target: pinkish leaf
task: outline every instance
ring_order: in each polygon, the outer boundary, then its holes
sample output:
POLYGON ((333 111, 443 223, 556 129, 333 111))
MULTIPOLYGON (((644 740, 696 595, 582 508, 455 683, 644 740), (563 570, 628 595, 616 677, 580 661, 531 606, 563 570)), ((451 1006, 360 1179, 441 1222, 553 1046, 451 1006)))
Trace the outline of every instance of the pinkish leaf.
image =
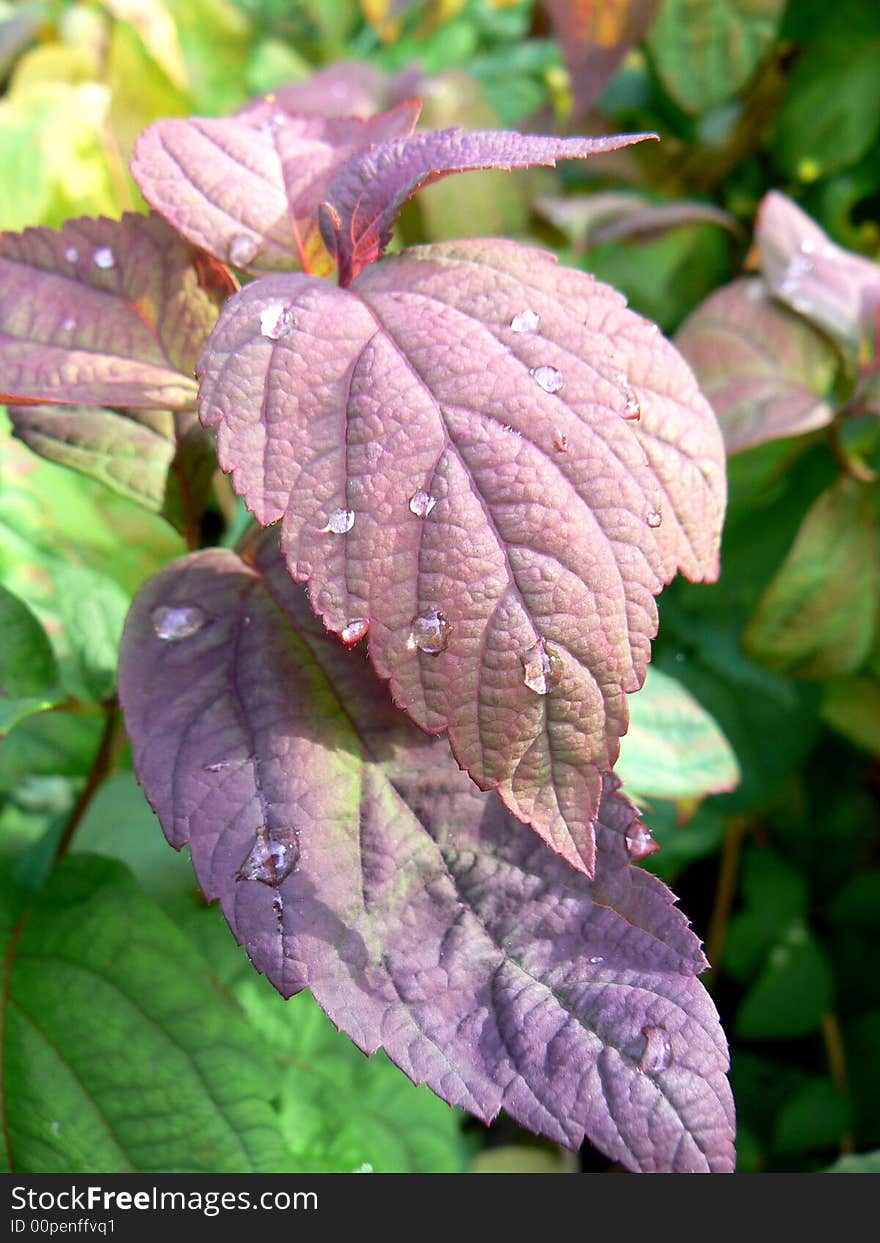
POLYGON ((729 455, 775 439, 802 434, 827 425, 835 414, 831 398, 840 360, 836 350, 823 335, 770 297, 759 278, 742 278, 714 292, 684 321, 675 342, 693 368, 702 389, 717 414, 729 455))
POLYGON ((421 133, 360 152, 341 167, 320 210, 320 230, 329 251, 337 258, 340 285, 348 285, 360 271, 384 253, 401 208, 420 188, 444 177, 469 170, 502 169, 526 169, 537 165, 554 166, 559 159, 579 159, 625 147, 652 138, 655 134, 634 134, 595 138, 560 138, 553 136, 524 135, 505 131, 469 131, 457 128, 421 133))
POLYGON ((218 288, 218 278, 160 218, 129 214, 120 221, 84 218, 67 222, 59 232, 39 227, 0 237, 0 401, 63 404, 77 403, 146 409, 187 409, 196 403, 194 367, 216 316, 218 300, 232 287, 218 288))
POLYGON ((382 1046, 408 1076, 487 1122, 502 1108, 524 1126, 575 1149, 586 1136, 608 1156, 635 1170, 724 1171, 732 1168, 732 1102, 726 1078, 727 1050, 713 1005, 695 976, 705 965, 698 943, 661 881, 629 865, 625 841, 639 826, 637 814, 608 777, 602 804, 596 884, 577 874, 458 771, 443 742, 428 740, 395 711, 367 666, 326 634, 284 569, 273 538, 263 541, 249 566, 229 551, 211 550, 178 563, 148 584, 132 608, 122 647, 120 689, 138 772, 172 845, 188 843, 198 880, 209 900, 218 899, 237 939, 285 997, 308 987, 328 1015, 369 1055, 382 1046))
POLYGON ((391 111, 365 120, 352 117, 296 116, 286 112, 278 94, 256 102, 236 116, 222 119, 168 119, 151 125, 138 140, 131 170, 147 201, 188 239, 234 268, 255 273, 292 268, 324 272, 330 265, 317 230, 317 209, 338 169, 359 149, 412 133, 420 109, 417 101, 404 102, 391 111))
POLYGON ((329 65, 311 75, 308 79, 276 88, 271 96, 275 104, 286 113, 299 116, 350 117, 368 118, 377 112, 385 110, 422 93, 423 75, 418 67, 406 69, 390 77, 371 65, 359 62, 345 61, 329 65))
POLYGON ((612 768, 627 718, 625 698, 644 678, 657 619, 654 596, 680 567, 693 579, 715 575, 725 494, 723 447, 716 422, 684 362, 654 326, 627 310, 622 296, 580 272, 557 266, 554 256, 513 243, 466 241, 413 249, 369 267, 349 290, 295 274, 262 278, 229 301, 203 358, 202 419, 217 430, 220 462, 263 526, 283 518, 282 542, 292 577, 309 582, 313 608, 342 638, 368 624, 371 659, 401 707, 429 732, 448 730, 455 756, 483 788, 497 788, 509 807, 576 867, 591 873, 601 774, 612 768))
POLYGON ((577 119, 585 114, 610 80, 629 51, 641 42, 654 16, 659 0, 549 0, 543 1, 562 51, 571 80, 574 99, 573 118, 577 119))
POLYGON ((876 330, 876 318, 872 311, 880 297, 880 266, 833 243, 818 225, 791 200, 779 192, 771 191, 763 200, 759 211, 755 237, 760 253, 763 276, 772 294, 811 322, 853 355, 857 355, 876 330))

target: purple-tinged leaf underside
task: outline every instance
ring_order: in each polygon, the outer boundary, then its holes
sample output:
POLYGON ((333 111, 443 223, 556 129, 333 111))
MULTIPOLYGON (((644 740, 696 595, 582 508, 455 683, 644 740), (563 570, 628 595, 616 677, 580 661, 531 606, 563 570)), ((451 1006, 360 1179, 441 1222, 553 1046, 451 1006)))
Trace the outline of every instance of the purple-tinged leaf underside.
POLYGON ((201 552, 171 567, 143 589, 130 614, 122 647, 120 692, 140 778, 173 846, 189 843, 195 872, 208 899, 218 899, 231 928, 254 962, 286 997, 308 987, 327 1014, 368 1054, 382 1047, 410 1078, 488 1122, 503 1107, 522 1125, 573 1148, 586 1136, 608 1156, 635 1170, 726 1171, 732 1167, 732 1111, 725 1042, 713 1005, 696 977, 706 963, 672 896, 659 879, 629 865, 624 835, 642 830, 636 813, 609 776, 602 804, 596 883, 574 872, 457 769, 444 743, 427 738, 394 710, 366 661, 347 651, 322 629, 267 537, 247 564, 227 550, 201 552))
POLYGON ((67 222, 58 232, 42 227, 0 235, 0 402, 77 404, 149 409, 193 409, 196 397, 194 368, 225 292, 217 276, 159 217, 128 214, 118 221, 84 218, 67 222))
POLYGON ((349 159, 340 169, 319 212, 321 232, 328 250, 337 259, 340 285, 347 286, 365 268, 385 252, 401 207, 422 187, 444 177, 473 170, 503 169, 507 170, 556 165, 559 159, 578 159, 609 152, 658 136, 653 134, 632 134, 593 138, 563 138, 502 131, 471 131, 454 128, 425 132, 370 148, 349 159))
POLYGON ((834 416, 833 390, 840 363, 839 355, 828 339, 804 320, 770 297, 760 278, 741 278, 711 294, 689 317, 676 334, 676 344, 693 369, 718 418, 729 455, 780 438, 801 435, 827 425, 834 416))
POLYGON ((369 629, 370 657, 400 707, 429 732, 448 731, 454 754, 481 787, 498 789, 507 805, 575 866, 591 874, 601 775, 612 768, 627 718, 625 695, 642 685, 657 621, 655 595, 680 567, 692 579, 715 576, 725 493, 723 447, 715 419, 682 359, 651 324, 627 310, 622 296, 583 273, 557 266, 553 256, 509 242, 471 241, 416 248, 367 268, 350 290, 298 275, 265 277, 229 301, 204 355, 200 410, 204 423, 217 428, 220 461, 262 526, 283 519, 282 543, 292 577, 309 582, 312 605, 330 629, 352 643, 369 629))
POLYGON ((574 3, 570 0, 544 0, 544 6, 549 16, 570 76, 574 101, 572 113, 575 120, 584 115, 615 73, 628 52, 642 41, 656 10, 658 0, 617 0, 613 3, 574 3))
POLYGON ((411 134, 421 109, 418 101, 407 101, 388 112, 365 120, 354 117, 295 116, 287 113, 276 95, 256 102, 236 116, 222 119, 199 118, 162 120, 149 127, 138 140, 131 172, 148 202, 187 239, 235 268, 253 273, 294 269, 323 273, 333 267, 318 232, 318 208, 339 168, 361 148, 411 134))
POLYGON ((772 294, 807 319, 853 356, 857 356, 869 338, 876 332, 876 305, 880 295, 880 265, 834 244, 817 224, 792 201, 780 192, 772 191, 763 199, 758 215, 755 238, 760 253, 762 274, 772 294))
POLYGON ((96 479, 114 491, 167 518, 176 529, 194 535, 209 499, 216 458, 211 436, 201 426, 194 411, 118 411, 104 408, 27 405, 8 408, 14 435, 40 456, 96 479))

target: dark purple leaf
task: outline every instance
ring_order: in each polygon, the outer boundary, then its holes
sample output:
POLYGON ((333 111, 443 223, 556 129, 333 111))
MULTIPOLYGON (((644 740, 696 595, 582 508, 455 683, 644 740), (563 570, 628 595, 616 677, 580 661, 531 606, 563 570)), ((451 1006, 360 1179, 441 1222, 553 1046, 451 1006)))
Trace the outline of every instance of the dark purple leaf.
POLYGON ((100 408, 28 405, 8 408, 14 435, 40 456, 97 479, 113 490, 166 517, 179 531, 194 533, 207 503, 217 460, 210 435, 200 425, 194 412, 140 411, 117 411, 100 408))
POLYGON ((601 775, 612 767, 627 719, 625 697, 643 682, 657 620, 654 596, 680 566, 692 579, 715 575, 725 490, 722 441, 714 418, 681 357, 651 324, 627 310, 622 296, 547 254, 512 243, 468 241, 418 248, 369 267, 349 290, 299 275, 265 277, 229 301, 203 359, 202 419, 217 430, 220 460, 262 526, 284 518, 282 542, 292 576, 310 583, 311 603, 328 627, 350 642, 369 630, 371 658, 401 707, 430 732, 448 730, 455 756, 483 788, 497 787, 506 803, 572 863, 590 873, 601 775))
POLYGON ((729 455, 775 439, 802 434, 829 424, 834 414, 833 389, 839 366, 839 356, 827 338, 771 298, 759 278, 742 278, 714 292, 690 315, 677 334, 675 342, 693 368, 702 389, 717 414, 729 455))
POLYGON ((384 252, 401 208, 420 188, 443 177, 470 170, 491 169, 524 169, 539 165, 554 166, 559 159, 581 159, 658 137, 652 134, 636 134, 594 138, 567 138, 519 134, 505 131, 469 131, 457 128, 421 133, 363 151, 348 161, 339 171, 320 210, 321 232, 329 251, 337 257, 340 284, 346 285, 384 252))
POLYGON ((656 10, 658 0, 543 0, 564 57, 571 78, 574 101, 572 113, 574 120, 584 115, 612 77, 628 52, 642 41, 656 10))
POLYGON ((170 409, 193 408, 196 396, 194 367, 216 317, 220 297, 232 289, 218 287, 219 276, 157 217, 129 214, 120 221, 84 218, 67 222, 58 232, 42 227, 0 235, 0 401, 170 409))
POLYGON ((806 318, 855 356, 876 331, 876 306, 880 293, 880 266, 833 243, 818 225, 785 195, 773 190, 762 200, 755 235, 761 258, 762 274, 773 295, 806 318))
POLYGON ((151 125, 138 140, 131 170, 147 201, 189 240, 235 268, 255 273, 299 267, 307 271, 326 272, 332 264, 323 248, 317 226, 318 207, 339 168, 360 148, 410 134, 418 117, 419 103, 411 100, 386 113, 364 120, 353 117, 295 116, 287 112, 278 95, 261 100, 234 117, 222 119, 168 119, 151 125))
POLYGON ((727 1050, 712 1003, 695 977, 705 964, 699 944, 661 881, 628 864, 627 838, 637 844, 648 835, 612 777, 607 778, 598 837, 597 880, 591 885, 459 772, 444 743, 425 737, 393 709, 365 663, 325 634, 300 588, 293 586, 270 537, 246 564, 229 551, 211 550, 178 563, 144 588, 130 614, 122 649, 120 689, 138 772, 173 846, 189 842, 196 875, 208 899, 219 899, 233 933, 285 997, 308 986, 328 1015, 368 1054, 382 1047, 410 1078, 488 1122, 503 1107, 522 1125, 573 1148, 587 1135, 608 1156, 635 1170, 723 1171, 732 1168, 732 1103, 726 1079, 727 1050))

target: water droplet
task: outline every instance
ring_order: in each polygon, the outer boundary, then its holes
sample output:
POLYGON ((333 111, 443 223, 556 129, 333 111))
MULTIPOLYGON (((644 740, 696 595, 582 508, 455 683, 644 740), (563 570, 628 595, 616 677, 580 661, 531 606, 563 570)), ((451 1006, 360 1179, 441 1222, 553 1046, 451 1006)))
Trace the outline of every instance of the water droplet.
POLYGON ((364 618, 357 618, 348 622, 342 630, 340 634, 343 643, 350 647, 358 643, 367 633, 369 629, 369 620, 364 618))
POLYGON ((596 955, 589 958, 589 963, 593 965, 600 964, 604 962, 604 957, 596 955))
POLYGON ((227 770, 231 768, 239 768, 249 761, 245 760, 230 759, 225 759, 205 765, 203 771, 214 773, 227 770))
POLYGON ((636 821, 627 833, 625 838, 627 850, 631 861, 638 862, 648 857, 660 849, 650 830, 640 821, 636 821))
POLYGON ((353 510, 345 509, 340 508, 332 512, 329 517, 328 522, 321 530, 323 533, 346 534, 353 528, 355 521, 355 514, 353 510))
POLYGON ((67 261, 72 264, 77 262, 79 259, 79 253, 76 247, 72 246, 68 246, 64 252, 64 256, 67 261))
POLYGON ((817 246, 816 238, 805 238, 800 245, 800 251, 805 255, 810 255, 816 250, 817 246))
POLYGON ((554 449, 560 453, 564 453, 568 451, 569 443, 567 435, 557 430, 554 435, 553 444, 554 449))
POLYGON ((523 681, 526 687, 539 695, 547 695, 551 689, 560 682, 562 675, 562 664, 558 656, 552 649, 548 649, 543 639, 538 639, 535 644, 520 656, 523 669, 523 681))
POLYGON ((296 867, 299 860, 299 849, 298 836, 295 829, 272 829, 262 826, 257 834, 255 842, 236 875, 236 880, 255 880, 272 887, 278 887, 296 867))
POLYGON ((259 247, 257 240, 251 236, 240 234, 232 238, 229 245, 228 254, 230 263, 237 267, 244 267, 255 258, 259 247))
POLYGON ((645 1048, 639 1062, 639 1070, 649 1076, 656 1076, 669 1068, 673 1059, 671 1042, 665 1028, 653 1026, 646 1026, 641 1030, 645 1040, 645 1048))
POLYGON ((541 323, 540 315, 532 309, 525 309, 514 316, 510 323, 510 327, 513 332, 522 334, 529 333, 535 333, 539 331, 541 323))
POLYGON ((260 314, 260 329, 263 336, 271 340, 278 340, 289 334, 295 323, 293 313, 291 308, 282 303, 273 303, 265 308, 260 314))
POLYGON ((62 324, 62 330, 66 332, 72 331, 75 327, 75 320, 71 317, 66 317, 62 324))
POLYGON ((652 508, 645 514, 645 520, 648 526, 653 529, 659 528, 662 523, 662 514, 659 508, 652 508))
POLYGON ((564 383, 562 375, 555 367, 545 365, 530 369, 530 373, 541 389, 548 393, 556 393, 562 388, 564 383))
POLYGON ((639 401, 635 393, 630 388, 626 392, 625 402, 622 414, 624 419, 635 421, 639 420, 641 416, 641 409, 639 401))
POLYGON ((62 1128, 60 1122, 57 1120, 51 1120, 49 1129, 52 1135, 57 1137, 61 1132, 62 1128))
POLYGON ((374 1172, 374 1168, 372 1164, 368 1162, 362 1162, 360 1165, 353 1168, 352 1173, 359 1174, 371 1174, 374 1172))
POLYGON ((159 639, 170 642, 176 642, 193 636, 203 628, 207 621, 206 615, 199 606, 181 605, 179 606, 159 606, 153 609, 151 617, 154 632, 159 639))
POLYGON ((431 655, 437 655, 447 648, 449 635, 452 628, 441 611, 434 610, 416 616, 412 621, 408 646, 411 650, 416 649, 431 655))
POLYGON ((800 250, 793 255, 786 269, 779 288, 781 294, 789 297, 797 294, 805 277, 813 270, 813 261, 809 256, 809 252, 805 252, 802 245, 800 250))
POLYGON ((421 519, 426 519, 434 508, 437 502, 437 498, 422 490, 418 490, 410 497, 409 504, 409 509, 414 515, 421 519))
POLYGON ((94 251, 92 258, 94 265, 100 269, 107 270, 114 268, 116 260, 112 250, 108 247, 102 247, 94 251))

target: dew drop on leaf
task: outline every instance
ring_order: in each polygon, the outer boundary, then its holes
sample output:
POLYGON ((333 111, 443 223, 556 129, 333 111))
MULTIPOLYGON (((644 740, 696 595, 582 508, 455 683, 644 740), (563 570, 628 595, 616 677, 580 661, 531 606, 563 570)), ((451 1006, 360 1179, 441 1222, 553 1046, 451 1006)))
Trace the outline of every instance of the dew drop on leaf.
POLYGON ((648 526, 653 529, 659 528, 662 522, 662 514, 660 510, 652 508, 646 513, 645 520, 648 526))
POLYGON ((625 838, 627 850, 631 861, 638 862, 648 857, 660 849, 650 830, 638 820, 627 833, 625 838))
POLYGON ((627 420, 636 421, 640 419, 641 415, 641 410, 639 401, 635 394, 632 390, 627 390, 625 402, 623 410, 623 418, 627 420))
POLYGON ((365 618, 355 618, 347 623, 340 633, 341 638, 343 643, 350 647, 358 643, 367 633, 369 629, 369 620, 365 618))
POLYGON ((279 886, 296 867, 299 859, 299 844, 295 829, 269 829, 263 826, 258 832, 253 846, 236 874, 236 880, 254 880, 273 887, 279 886))
POLYGON ((68 332, 72 331, 75 327, 75 320, 71 317, 66 317, 61 326, 63 331, 68 332))
POLYGON ((595 965, 600 964, 604 962, 604 956, 591 956, 588 960, 590 964, 595 965))
POLYGON ((539 640, 520 656, 523 669, 523 683, 531 690, 539 695, 546 695, 562 678, 562 666, 558 656, 551 650, 547 648, 543 639, 539 640))
POLYGON ((548 393, 557 393, 563 386, 563 376, 556 368, 548 365, 545 365, 530 369, 530 373, 541 389, 548 393))
POLYGON ((79 253, 76 247, 70 246, 65 249, 64 254, 65 259, 70 263, 76 263, 79 258, 79 253))
POLYGON ((532 309, 525 309, 514 316, 510 323, 510 327, 513 332, 522 334, 529 333, 535 333, 539 331, 541 323, 540 315, 532 309))
POLYGON ((672 1061, 672 1047, 667 1033, 663 1027, 647 1026, 642 1029, 642 1034, 645 1039, 645 1048, 639 1062, 639 1069, 648 1076, 655 1076, 668 1069, 672 1061))
POLYGON ((258 243, 253 237, 242 234, 237 234, 232 239, 229 245, 228 253, 229 261, 233 266, 240 267, 246 265, 253 260, 257 253, 258 243))
POLYGON ((292 309, 282 303, 275 303, 265 307, 260 316, 260 329, 263 336, 271 340, 278 340, 288 335, 295 324, 292 309))
POLYGON ((441 611, 435 610, 415 616, 412 620, 408 648, 416 649, 431 655, 436 655, 444 651, 448 645, 448 639, 452 628, 441 611))
POLYGON ((154 632, 159 639, 169 642, 176 642, 191 637, 200 631, 206 623, 207 618, 201 607, 189 605, 159 606, 152 610, 151 619, 154 632))
POLYGON ((564 453, 568 451, 569 444, 567 435, 557 430, 554 435, 553 446, 556 451, 560 453, 564 453))
POLYGON ((326 533, 340 534, 346 534, 353 528, 355 520, 355 514, 353 510, 345 509, 340 508, 332 512, 329 517, 327 524, 321 530, 326 533))
POLYGON ((96 267, 103 270, 109 270, 114 268, 116 260, 112 250, 108 247, 101 247, 94 251, 92 258, 96 267))
POLYGON ((425 491, 419 490, 410 497, 409 504, 409 508, 412 513, 420 519, 426 519, 437 503, 437 499, 425 491))

